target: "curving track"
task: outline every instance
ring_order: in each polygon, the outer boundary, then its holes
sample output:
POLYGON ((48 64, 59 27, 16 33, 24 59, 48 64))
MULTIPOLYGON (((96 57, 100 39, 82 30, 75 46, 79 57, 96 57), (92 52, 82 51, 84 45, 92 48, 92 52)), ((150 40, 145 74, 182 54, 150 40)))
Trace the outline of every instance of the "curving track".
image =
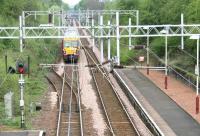
POLYGON ((80 99, 79 83, 78 79, 78 75, 77 66, 72 66, 74 65, 67 67, 64 70, 64 72, 63 76, 59 76, 53 69, 53 71, 48 77, 48 79, 58 93, 59 99, 59 107, 58 116, 57 129, 56 136, 66 136, 76 135, 76 136, 80 135, 82 136, 83 134, 82 123, 82 119, 80 99))

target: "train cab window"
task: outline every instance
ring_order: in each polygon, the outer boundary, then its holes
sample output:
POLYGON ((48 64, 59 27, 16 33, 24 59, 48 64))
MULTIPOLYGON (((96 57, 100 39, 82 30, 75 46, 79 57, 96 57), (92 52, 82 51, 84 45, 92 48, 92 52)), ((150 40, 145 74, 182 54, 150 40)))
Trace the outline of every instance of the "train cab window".
POLYGON ((78 43, 79 42, 76 41, 72 42, 72 46, 75 47, 79 46, 78 45, 78 43))
POLYGON ((79 46, 78 43, 79 45, 78 41, 69 41, 64 43, 64 47, 78 47, 79 46))
POLYGON ((71 44, 70 42, 65 42, 64 45, 64 47, 68 47, 72 45, 71 44))

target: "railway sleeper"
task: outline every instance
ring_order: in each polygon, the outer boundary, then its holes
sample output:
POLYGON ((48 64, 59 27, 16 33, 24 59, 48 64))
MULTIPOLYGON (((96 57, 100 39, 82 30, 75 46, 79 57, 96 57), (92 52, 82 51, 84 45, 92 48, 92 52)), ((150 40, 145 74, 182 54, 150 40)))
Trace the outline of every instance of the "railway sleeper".
MULTIPOLYGON (((62 104, 61 112, 66 113, 70 111, 69 108, 70 110, 70 106, 65 104, 62 104)), ((78 104, 73 104, 72 107, 72 112, 74 112, 79 113, 80 111, 78 104)))

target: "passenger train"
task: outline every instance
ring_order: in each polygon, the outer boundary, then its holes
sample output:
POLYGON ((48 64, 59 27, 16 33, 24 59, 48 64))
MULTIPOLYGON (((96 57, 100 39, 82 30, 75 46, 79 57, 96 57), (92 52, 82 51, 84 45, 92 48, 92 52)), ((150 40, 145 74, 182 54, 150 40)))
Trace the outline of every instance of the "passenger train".
POLYGON ((80 39, 78 31, 76 28, 68 28, 65 32, 64 37, 62 41, 63 60, 67 63, 77 63, 79 57, 80 43, 80 39))

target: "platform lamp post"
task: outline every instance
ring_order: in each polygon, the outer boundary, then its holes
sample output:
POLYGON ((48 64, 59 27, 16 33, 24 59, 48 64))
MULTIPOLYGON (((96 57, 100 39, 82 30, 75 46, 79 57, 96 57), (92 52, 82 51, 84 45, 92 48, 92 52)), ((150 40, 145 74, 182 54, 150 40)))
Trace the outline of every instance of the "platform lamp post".
POLYGON ((191 39, 197 40, 197 59, 195 60, 197 60, 195 69, 196 79, 196 114, 200 113, 199 112, 199 43, 200 35, 194 35, 189 38, 191 39))
POLYGON ((104 51, 103 53, 104 49, 103 43, 104 45, 104 39, 102 38, 103 36, 103 15, 101 15, 100 18, 100 24, 101 28, 100 30, 101 34, 100 43, 101 57, 100 59, 101 61, 101 65, 104 61, 104 51))
POLYGON ((168 27, 164 27, 166 28, 160 31, 161 34, 165 34, 165 79, 164 83, 165 85, 165 89, 167 89, 168 81, 167 77, 168 73, 168 53, 167 55, 168 49, 167 51, 168 47, 167 49, 168 44, 167 46, 168 42, 168 40, 167 36, 169 32, 169 28, 168 27))
POLYGON ((94 25, 94 16, 92 11, 92 44, 93 42, 92 49, 94 53, 95 42, 95 39, 94 34, 95 36, 94 25))
POLYGON ((116 30, 117 42, 116 40, 117 46, 117 65, 120 65, 120 36, 119 23, 119 12, 116 12, 116 30))
MULTIPOLYGON (((149 75, 149 36, 147 36, 147 75, 149 75)), ((143 29, 147 30, 147 35, 149 35, 149 27, 143 27, 143 29)))

